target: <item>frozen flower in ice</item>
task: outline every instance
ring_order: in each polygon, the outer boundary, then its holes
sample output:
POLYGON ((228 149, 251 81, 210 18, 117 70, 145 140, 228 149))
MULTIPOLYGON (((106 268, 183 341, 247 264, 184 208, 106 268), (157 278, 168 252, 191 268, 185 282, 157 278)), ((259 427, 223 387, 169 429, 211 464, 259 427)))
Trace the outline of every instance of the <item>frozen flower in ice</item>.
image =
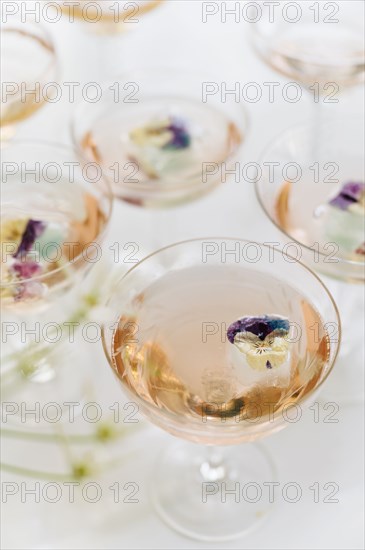
POLYGON ((228 340, 238 348, 240 352, 245 355, 248 363, 251 367, 257 370, 273 369, 279 367, 287 360, 289 348, 288 336, 290 328, 289 320, 280 316, 272 315, 266 315, 262 317, 244 317, 233 323, 228 327, 227 334, 228 340))
POLYGON ((133 130, 130 134, 131 140, 137 145, 143 147, 154 147, 163 150, 171 150, 175 151, 188 148, 191 143, 191 138, 183 121, 174 117, 171 117, 164 120, 152 123, 140 128, 133 130))
POLYGON ((46 228, 46 224, 40 221, 23 219, 14 219, 8 220, 2 225, 2 229, 6 233, 1 236, 8 242, 14 245, 15 251, 12 255, 10 261, 4 262, 2 269, 1 279, 6 285, 2 290, 1 294, 2 298, 6 298, 13 297, 15 301, 20 301, 31 298, 39 297, 43 292, 43 285, 31 279, 41 274, 43 270, 42 266, 28 256, 37 238, 41 236, 46 228))
POLYGON ((365 183, 349 182, 344 184, 340 191, 334 198, 329 201, 329 204, 334 207, 341 210, 365 215, 365 183))
POLYGON ((363 239, 364 229, 365 207, 365 183, 357 182, 347 182, 334 197, 328 201, 328 206, 324 209, 325 217, 322 224, 322 230, 321 238, 323 242, 330 243, 336 243, 340 255, 345 257, 352 258, 358 254, 356 251, 363 239))
POLYGON ((170 124, 167 129, 170 134, 170 138, 168 142, 164 147, 164 149, 169 149, 176 150, 185 149, 189 147, 191 142, 191 138, 183 122, 180 120, 172 118, 170 124))
POLYGON ((323 241, 336 243, 339 248, 339 252, 347 257, 352 257, 359 254, 356 251, 363 238, 364 231, 365 203, 365 183, 355 182, 347 182, 340 190, 328 203, 328 207, 325 211, 326 215, 323 225, 323 241))
POLYGON ((14 258, 18 258, 24 254, 30 251, 36 240, 42 235, 46 228, 46 224, 44 222, 35 220, 29 220, 25 228, 18 248, 15 254, 14 253, 14 258))
POLYGON ((142 179, 153 180, 169 178, 181 170, 185 170, 191 161, 191 147, 192 137, 188 130, 185 122, 181 119, 174 116, 170 116, 162 119, 156 119, 151 121, 143 126, 136 128, 129 133, 130 143, 131 148, 127 157, 138 166, 142 179))

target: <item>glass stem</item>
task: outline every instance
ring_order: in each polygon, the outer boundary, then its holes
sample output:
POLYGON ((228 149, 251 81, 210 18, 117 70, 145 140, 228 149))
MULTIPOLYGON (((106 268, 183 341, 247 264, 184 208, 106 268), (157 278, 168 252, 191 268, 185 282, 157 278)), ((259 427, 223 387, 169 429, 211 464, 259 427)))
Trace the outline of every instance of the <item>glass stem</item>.
POLYGON ((200 467, 200 473, 202 477, 205 482, 215 482, 224 480, 226 476, 226 467, 223 460, 222 454, 218 447, 212 446, 207 446, 205 452, 205 458, 200 467))
POLYGON ((312 129, 313 137, 313 158, 316 162, 320 162, 321 139, 323 119, 323 112, 322 97, 323 96, 319 95, 318 102, 314 100, 312 111, 312 121, 313 131, 312 129))

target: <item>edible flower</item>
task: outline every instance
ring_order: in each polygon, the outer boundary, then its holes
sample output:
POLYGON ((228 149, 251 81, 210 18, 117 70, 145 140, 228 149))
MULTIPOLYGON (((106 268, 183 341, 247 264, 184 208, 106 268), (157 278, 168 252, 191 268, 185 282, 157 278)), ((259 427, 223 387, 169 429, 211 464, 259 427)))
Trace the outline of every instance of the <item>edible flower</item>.
POLYGON ((244 317, 236 321, 229 326, 227 332, 227 337, 230 343, 234 344, 239 351, 245 356, 250 367, 256 370, 269 370, 277 368, 286 362, 288 358, 289 346, 288 338, 290 327, 289 319, 275 315, 266 315, 262 317, 244 317))
POLYGON ((334 207, 344 211, 350 211, 356 213, 365 214, 365 183, 349 182, 344 184, 340 191, 334 198, 329 201, 329 204, 334 207))
POLYGON ((46 228, 46 224, 44 222, 35 220, 29 220, 26 226, 23 234, 21 238, 21 241, 17 250, 13 257, 18 258, 25 253, 29 252, 37 239, 42 235, 46 228))

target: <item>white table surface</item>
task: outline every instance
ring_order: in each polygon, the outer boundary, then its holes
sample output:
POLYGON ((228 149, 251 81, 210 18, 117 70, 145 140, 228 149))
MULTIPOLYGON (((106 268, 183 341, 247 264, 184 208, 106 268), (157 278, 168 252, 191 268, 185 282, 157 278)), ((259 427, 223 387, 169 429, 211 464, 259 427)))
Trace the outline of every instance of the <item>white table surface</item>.
MULTIPOLYGON (((161 522, 148 502, 147 487, 154 457, 172 438, 147 423, 144 432, 133 437, 135 453, 118 472, 119 479, 137 482, 140 488, 138 504, 115 504, 108 502, 96 509, 92 504, 76 509, 61 503, 52 505, 24 503, 14 498, 2 505, 2 548, 72 549, 236 548, 259 549, 363 549, 363 463, 364 410, 362 404, 340 406, 334 423, 315 422, 311 411, 304 412, 301 421, 266 439, 264 444, 276 461, 281 483, 292 481, 301 484, 304 497, 294 504, 281 502, 260 529, 239 540, 219 544, 195 542, 173 532, 161 522), (314 503, 309 485, 333 482, 339 484, 338 503, 314 503)), ((201 18, 201 2, 197 0, 172 0, 140 21, 132 31, 107 47, 114 55, 109 57, 105 71, 111 69, 114 74, 142 66, 169 65, 208 70, 226 82, 279 82, 282 89, 286 81, 273 72, 257 59, 250 49, 247 26, 229 20, 224 24, 216 17, 203 24, 201 18)), ((157 237, 162 245, 186 238, 217 235, 237 237, 265 241, 274 235, 272 225, 264 217, 257 202, 252 185, 231 181, 203 199, 180 209, 177 224, 171 223, 176 214, 165 213, 168 230, 157 237)), ((60 57, 62 70, 59 82, 101 80, 98 62, 100 38, 85 32, 78 23, 71 24, 63 20, 48 27, 56 42, 60 57)), ((257 104, 246 104, 250 119, 250 129, 242 162, 257 161, 260 153, 269 140, 283 129, 310 116, 312 104, 305 94, 299 103, 291 104, 277 98, 273 105, 265 94, 257 104)), ((106 246, 117 241, 122 243, 135 242, 141 247, 140 255, 153 248, 148 229, 149 215, 144 211, 117 203, 106 246)), ((69 143, 69 123, 73 107, 66 100, 45 108, 21 127, 19 137, 41 138, 69 143)), ((104 391, 106 404, 122 398, 100 349, 93 361, 97 383, 104 391)), ((360 113, 363 102, 362 89, 355 89, 340 99, 340 103, 331 109, 360 113)), ((4 473, 3 481, 13 480, 14 476, 4 473)))

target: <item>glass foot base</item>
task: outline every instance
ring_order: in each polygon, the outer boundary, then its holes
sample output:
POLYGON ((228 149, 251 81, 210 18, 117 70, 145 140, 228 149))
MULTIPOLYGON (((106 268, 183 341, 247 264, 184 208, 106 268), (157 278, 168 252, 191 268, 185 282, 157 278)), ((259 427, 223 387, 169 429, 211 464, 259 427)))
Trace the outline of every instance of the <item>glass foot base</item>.
POLYGON ((159 515, 166 524, 180 533, 191 538, 202 541, 226 541, 241 537, 260 525, 273 506, 270 496, 269 485, 276 480, 275 469, 271 460, 262 447, 256 444, 248 444, 230 447, 209 448, 185 442, 179 442, 168 449, 158 461, 155 468, 151 488, 151 499, 159 515))

